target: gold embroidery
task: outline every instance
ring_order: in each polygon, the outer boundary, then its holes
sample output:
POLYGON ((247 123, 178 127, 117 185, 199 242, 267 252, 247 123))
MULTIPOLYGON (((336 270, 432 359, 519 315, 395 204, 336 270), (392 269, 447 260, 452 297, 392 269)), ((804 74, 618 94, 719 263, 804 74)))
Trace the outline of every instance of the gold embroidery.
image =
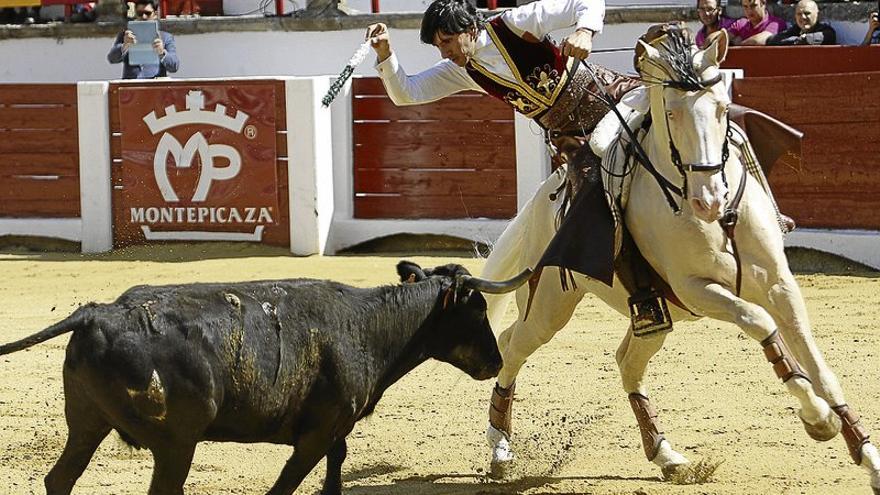
POLYGON ((509 92, 504 98, 505 101, 512 106, 519 112, 523 114, 528 114, 540 108, 538 105, 524 98, 515 92, 509 92))
POLYGON ((543 66, 534 68, 533 73, 527 77, 527 82, 543 96, 547 98, 552 98, 554 90, 557 86, 559 77, 558 71, 554 69, 548 64, 544 64, 543 66))

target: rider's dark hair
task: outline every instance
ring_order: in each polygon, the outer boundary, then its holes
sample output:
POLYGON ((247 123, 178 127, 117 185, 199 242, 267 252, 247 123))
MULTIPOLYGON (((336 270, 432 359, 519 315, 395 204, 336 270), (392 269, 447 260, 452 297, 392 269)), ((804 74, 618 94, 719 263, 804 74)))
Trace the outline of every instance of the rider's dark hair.
POLYGON ((463 33, 473 29, 479 30, 483 20, 482 15, 478 12, 472 0, 434 0, 429 6, 424 15, 421 23, 420 38, 424 44, 433 44, 435 35, 438 31, 446 34, 453 35, 463 33))

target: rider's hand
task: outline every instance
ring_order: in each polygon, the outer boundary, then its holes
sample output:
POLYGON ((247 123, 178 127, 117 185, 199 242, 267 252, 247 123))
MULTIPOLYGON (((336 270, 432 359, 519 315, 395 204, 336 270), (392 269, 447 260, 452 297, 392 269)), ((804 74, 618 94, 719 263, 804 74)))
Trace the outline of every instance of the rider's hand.
POLYGON ((376 53, 380 62, 384 61, 391 55, 390 38, 386 24, 380 23, 368 25, 366 33, 365 40, 370 40, 372 47, 376 53))
POLYGON ((584 60, 588 58, 592 50, 592 43, 593 31, 585 28, 580 28, 571 35, 564 39, 561 45, 561 50, 563 55, 573 57, 579 60, 584 60))

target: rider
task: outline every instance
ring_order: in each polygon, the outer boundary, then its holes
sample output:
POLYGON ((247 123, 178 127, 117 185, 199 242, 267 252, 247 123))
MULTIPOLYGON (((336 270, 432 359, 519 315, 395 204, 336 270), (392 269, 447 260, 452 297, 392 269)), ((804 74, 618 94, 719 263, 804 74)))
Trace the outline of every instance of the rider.
MULTIPOLYGON (((575 151, 584 142, 598 122, 608 111, 607 105, 595 96, 598 92, 587 72, 579 63, 590 55, 594 35, 603 29, 604 2, 600 0, 541 0, 512 9, 486 21, 469 0, 435 0, 428 8, 422 20, 420 36, 423 42, 437 47, 443 59, 425 71, 412 76, 408 76, 391 49, 388 31, 384 24, 372 24, 366 31, 378 56, 377 70, 392 101, 399 106, 430 102, 461 91, 472 90, 487 93, 506 102, 518 112, 532 119, 547 132, 555 151, 575 151), (548 36, 549 32, 576 26, 575 31, 557 46, 548 36)), ((594 72, 601 80, 615 100, 641 84, 637 80, 601 67, 595 67, 594 72)), ((566 159, 556 153, 557 163, 566 159)))

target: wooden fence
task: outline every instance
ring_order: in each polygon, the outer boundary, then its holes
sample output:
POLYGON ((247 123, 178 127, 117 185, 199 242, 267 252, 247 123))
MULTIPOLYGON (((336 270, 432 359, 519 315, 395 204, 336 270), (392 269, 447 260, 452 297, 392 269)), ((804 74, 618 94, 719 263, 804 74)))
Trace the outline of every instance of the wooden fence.
POLYGON ((428 105, 398 107, 388 98, 379 78, 355 78, 352 85, 354 166, 354 218, 510 218, 515 215, 517 207, 516 182, 516 153, 512 109, 493 98, 475 93, 458 94, 428 105))
POLYGON ((780 167, 772 171, 770 180, 781 209, 804 227, 880 229, 880 121, 880 72, 835 74, 755 78, 734 81, 735 102, 764 111, 804 132, 803 153, 802 170, 780 167))
POLYGON ((0 217, 55 218, 80 217, 79 153, 78 144, 77 84, 29 84, 0 84, 0 217))

